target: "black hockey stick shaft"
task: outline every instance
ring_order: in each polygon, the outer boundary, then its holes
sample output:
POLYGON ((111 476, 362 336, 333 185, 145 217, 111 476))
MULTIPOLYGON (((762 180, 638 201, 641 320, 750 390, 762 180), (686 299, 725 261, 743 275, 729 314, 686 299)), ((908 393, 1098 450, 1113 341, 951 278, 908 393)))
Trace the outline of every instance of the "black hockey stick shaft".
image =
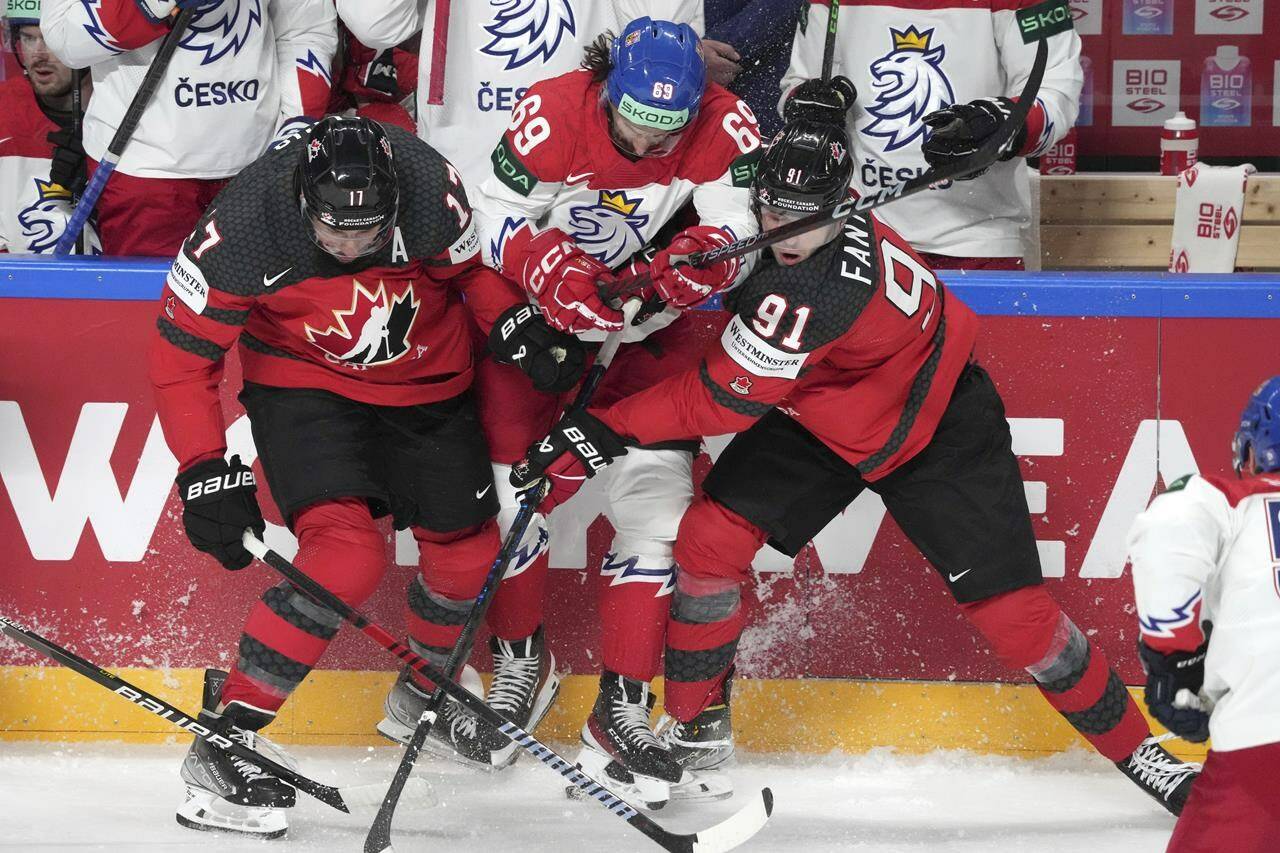
MULTIPOLYGON (((76 68, 72 72, 72 139, 82 147, 83 127, 83 85, 85 69, 76 68)), ((85 244, 82 231, 77 235, 74 245, 75 254, 84 254, 85 244)), ((73 210, 79 202, 80 192, 72 188, 71 202, 73 210)), ((75 183, 74 175, 71 182, 75 183)))
POLYGON ((254 763, 318 800, 342 812, 351 812, 340 790, 300 775, 287 767, 202 725, 195 717, 109 671, 99 667, 0 613, 0 632, 48 657, 157 716, 227 752, 254 763))
POLYGON ((772 793, 766 788, 761 793, 761 801, 750 805, 721 824, 701 833, 687 835, 669 832, 521 728, 512 723, 437 667, 419 656, 380 625, 372 621, 255 537, 246 530, 242 542, 249 551, 318 603, 332 610, 412 668, 430 680, 464 708, 508 737, 521 748, 549 766, 590 797, 668 850, 678 853, 712 853, 731 849, 753 835, 763 826, 772 810, 772 793))
POLYGON ((821 72, 821 78, 824 83, 830 81, 833 69, 835 46, 839 13, 840 0, 830 0, 828 7, 828 24, 824 42, 824 51, 821 72))
POLYGON ((196 12, 194 8, 180 9, 158 50, 108 146, 107 150, 94 173, 56 245, 54 253, 59 257, 65 257, 75 245, 78 237, 91 214, 105 186, 127 147, 146 108, 158 87, 179 44, 196 12))
MULTIPOLYGON (((476 634, 493 598, 546 490, 546 481, 542 480, 522 496, 521 505, 490 569, 445 664, 445 671, 455 680, 472 651, 476 634)), ((429 699, 422 719, 417 725, 365 840, 364 853, 383 853, 391 848, 391 827, 400 796, 434 724, 436 714, 446 697, 446 692, 438 687, 429 699)), ((569 410, 585 409, 618 349, 625 327, 629 325, 640 305, 639 300, 631 299, 623 308, 623 329, 609 334, 569 410)))
POLYGON ((857 198, 851 198, 798 220, 707 251, 691 254, 687 262, 694 267, 705 267, 719 261, 742 256, 842 219, 854 213, 870 211, 923 191, 940 182, 962 178, 989 167, 996 162, 1005 147, 1024 124, 1028 113, 1033 106, 1047 65, 1048 43, 1041 39, 1038 43, 1034 64, 1017 102, 997 132, 972 154, 941 167, 931 169, 903 183, 857 198))

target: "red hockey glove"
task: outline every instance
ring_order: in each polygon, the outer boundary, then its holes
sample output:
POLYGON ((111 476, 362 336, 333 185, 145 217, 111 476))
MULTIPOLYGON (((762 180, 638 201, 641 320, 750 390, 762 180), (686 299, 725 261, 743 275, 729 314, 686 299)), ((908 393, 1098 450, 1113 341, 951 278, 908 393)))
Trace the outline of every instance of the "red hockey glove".
POLYGON ((536 486, 544 476, 549 480, 550 488, 539 506, 539 511, 545 514, 571 498, 587 480, 627 451, 620 437, 602 421, 583 411, 567 413, 556 425, 548 436, 530 446, 525 459, 513 466, 510 478, 511 485, 521 490, 536 486))
POLYGON ((734 242, 734 238, 726 230, 705 226, 693 226, 678 233, 668 247, 658 252, 651 265, 650 271, 657 294, 669 305, 680 308, 689 308, 731 285, 736 278, 741 266, 740 258, 729 258, 704 268, 676 264, 696 252, 707 251, 734 242))
POLYGON ((535 237, 529 244, 529 260, 525 263, 521 278, 523 286, 537 298, 541 311, 551 325, 564 332, 574 333, 595 329, 614 332, 622 328, 622 313, 604 303, 599 293, 601 284, 609 285, 614 277, 608 267, 585 252, 565 234, 557 229, 551 229, 535 237))

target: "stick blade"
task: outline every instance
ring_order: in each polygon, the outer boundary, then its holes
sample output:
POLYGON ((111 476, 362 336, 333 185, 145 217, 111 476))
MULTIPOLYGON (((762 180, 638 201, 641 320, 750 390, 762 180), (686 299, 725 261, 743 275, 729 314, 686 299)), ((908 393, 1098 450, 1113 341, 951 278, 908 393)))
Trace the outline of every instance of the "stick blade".
MULTIPOLYGON (((386 794, 386 786, 381 784, 365 785, 340 788, 342 798, 351 809, 376 809, 380 807, 386 794)), ((431 808, 439 805, 439 799, 433 787, 426 780, 413 775, 405 783, 400 800, 411 804, 417 808, 431 808)))
POLYGON ((771 815, 773 807, 773 796, 771 790, 766 787, 761 790, 758 798, 725 820, 707 829, 696 833, 692 846, 693 853, 727 853, 755 836, 767 823, 771 815))

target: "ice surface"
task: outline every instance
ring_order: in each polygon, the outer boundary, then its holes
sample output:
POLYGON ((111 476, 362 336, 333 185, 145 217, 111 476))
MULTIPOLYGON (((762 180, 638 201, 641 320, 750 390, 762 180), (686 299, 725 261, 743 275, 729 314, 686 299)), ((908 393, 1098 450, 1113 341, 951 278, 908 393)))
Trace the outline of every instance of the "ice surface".
MULTIPOLYGON (((665 826, 684 833, 707 827, 736 810, 746 792, 768 784, 777 795, 773 821, 741 851, 825 853, 832 851, 954 851, 958 853, 1154 853, 1163 851, 1175 821, 1101 758, 1083 751, 1038 761, 951 752, 911 757, 875 750, 865 755, 816 758, 741 757, 731 772, 740 795, 726 802, 669 807, 653 816, 665 826)), ((0 850, 76 853, 91 851, 178 851, 311 853, 361 850, 372 814, 342 815, 301 794, 286 840, 267 842, 184 829, 174 822, 174 809, 183 795, 177 772, 185 746, 0 742, 0 850)), ((396 850, 441 853, 566 853, 570 851, 655 851, 661 849, 594 803, 567 800, 560 778, 526 756, 513 769, 492 777, 433 761, 424 772, 444 803, 435 809, 398 814, 394 836, 396 850)), ((294 747, 303 771, 332 786, 366 784, 389 779, 400 754, 397 748, 294 747)))

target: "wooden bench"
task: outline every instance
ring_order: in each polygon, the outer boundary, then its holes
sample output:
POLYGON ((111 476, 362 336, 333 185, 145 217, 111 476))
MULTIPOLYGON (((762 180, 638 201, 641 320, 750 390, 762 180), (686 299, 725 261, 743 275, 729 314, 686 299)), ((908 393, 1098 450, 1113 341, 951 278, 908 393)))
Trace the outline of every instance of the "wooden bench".
MULTIPOLYGON (((1176 186, 1174 176, 1081 174, 1071 176, 1043 176, 1039 179, 1040 209, 1040 252, 1043 269, 1094 269, 1099 268, 1168 269, 1176 186)), ((1261 271, 1280 270, 1280 174, 1256 174, 1249 177, 1237 261, 1237 267, 1261 271)))

